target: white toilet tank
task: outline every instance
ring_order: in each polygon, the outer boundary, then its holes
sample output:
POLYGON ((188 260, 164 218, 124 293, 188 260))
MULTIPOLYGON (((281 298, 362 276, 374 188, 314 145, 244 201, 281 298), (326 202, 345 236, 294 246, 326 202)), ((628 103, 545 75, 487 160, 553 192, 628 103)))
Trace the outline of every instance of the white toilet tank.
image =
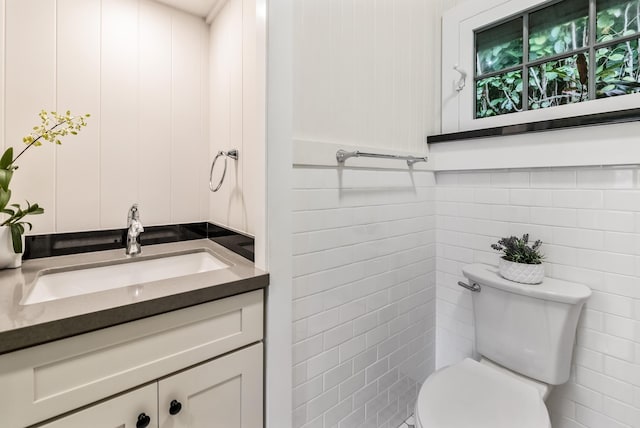
POLYGON ((480 264, 472 264, 464 267, 463 272, 470 282, 480 285, 481 291, 472 293, 475 323, 476 349, 479 354, 513 371, 552 385, 558 385, 568 381, 577 323, 582 307, 591 294, 591 290, 584 285, 549 278, 545 278, 543 283, 534 285, 522 284, 506 280, 499 275, 496 267, 480 264))

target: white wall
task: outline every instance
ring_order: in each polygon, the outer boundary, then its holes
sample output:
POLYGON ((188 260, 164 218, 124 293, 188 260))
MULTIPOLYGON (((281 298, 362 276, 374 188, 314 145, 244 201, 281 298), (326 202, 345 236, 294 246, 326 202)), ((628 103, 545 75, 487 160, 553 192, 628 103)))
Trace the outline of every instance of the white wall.
POLYGON ((441 0, 389 0, 376 2, 357 0, 342 1, 302 0, 295 3, 294 104, 294 140, 334 143, 422 153, 426 152, 425 137, 439 129, 439 100, 440 12, 443 3, 451 3, 441 0))
POLYGON ((434 368, 435 305, 434 184, 433 173, 421 171, 295 167, 293 174, 293 327, 294 427, 396 427, 412 413, 419 385, 434 368))
MULTIPOLYGON (((259 4, 268 20, 267 37, 269 54, 267 80, 268 94, 267 138, 265 162, 267 171, 267 196, 265 205, 266 217, 266 240, 261 240, 260 235, 256 235, 256 249, 262 242, 266 250, 266 265, 270 275, 270 287, 266 290, 265 355, 266 370, 265 399, 265 413, 266 428, 292 428, 292 351, 292 258, 291 243, 292 123, 292 50, 293 38, 292 29, 293 5, 296 0, 285 0, 273 1, 259 0, 259 4)), ((260 252, 256 251, 256 262, 259 263, 260 252)))
POLYGON ((437 173, 437 367, 452 363, 473 354, 473 318, 469 293, 456 285, 461 276, 461 268, 465 263, 480 262, 497 264, 498 254, 488 246, 504 235, 530 233, 532 238, 544 240, 547 276, 587 284, 594 293, 586 305, 579 323, 571 380, 554 391, 548 403, 554 428, 602 428, 637 427, 640 420, 640 264, 640 168, 609 168, 573 168, 447 173, 437 173))
POLYGON ((389 153, 426 154, 425 136, 439 130, 439 97, 440 15, 446 1, 392 0, 374 2, 363 0, 305 0, 294 2, 293 89, 293 225, 294 427, 396 427, 412 412, 419 383, 432 371, 434 362, 433 232, 433 175, 424 164, 417 165, 411 174, 402 162, 367 159, 350 160, 347 168, 336 168, 335 149, 364 149, 389 153))
POLYGON ((139 202, 143 222, 148 225, 206 220, 208 216, 208 197, 206 184, 207 124, 207 26, 203 20, 147 0, 3 0, 0 4, 3 15, 0 28, 4 38, 0 76, 4 76, 2 98, 0 146, 21 149, 23 136, 39 123, 37 113, 41 110, 69 110, 77 114, 92 113, 88 126, 76 137, 65 138, 60 148, 47 144, 30 150, 19 162, 20 167, 13 179, 13 202, 22 202, 26 199, 45 207, 45 215, 32 217, 35 234, 124 227, 128 208, 134 202, 139 202))
MULTIPOLYGON (((264 220, 264 192, 265 184, 264 161, 265 143, 264 128, 265 106, 265 61, 264 57, 265 41, 264 17, 260 17, 256 0, 227 0, 211 24, 209 57, 210 69, 210 130, 209 157, 211 162, 218 152, 236 149, 240 152, 238 161, 229 160, 227 173, 221 189, 209 197, 209 219, 215 223, 254 235, 264 220)), ((224 159, 220 157, 214 171, 213 179, 215 187, 222 176, 224 159)))

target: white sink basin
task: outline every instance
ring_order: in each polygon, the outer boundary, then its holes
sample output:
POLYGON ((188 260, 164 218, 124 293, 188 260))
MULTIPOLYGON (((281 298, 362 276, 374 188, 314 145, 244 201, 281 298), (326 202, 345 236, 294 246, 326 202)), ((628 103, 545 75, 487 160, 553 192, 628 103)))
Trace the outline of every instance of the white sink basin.
POLYGON ((21 303, 27 305, 49 301, 134 285, 227 268, 228 266, 208 252, 201 251, 192 253, 144 259, 132 259, 116 264, 57 272, 46 273, 38 277, 32 290, 21 303))

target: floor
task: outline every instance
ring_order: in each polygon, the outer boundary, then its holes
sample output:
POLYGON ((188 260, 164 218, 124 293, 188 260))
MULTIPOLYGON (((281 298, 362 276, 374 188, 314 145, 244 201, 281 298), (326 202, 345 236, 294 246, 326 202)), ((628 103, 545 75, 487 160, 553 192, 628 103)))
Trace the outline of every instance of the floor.
POLYGON ((399 428, 414 428, 415 426, 415 422, 414 417, 412 414, 405 422, 398 427, 399 428))

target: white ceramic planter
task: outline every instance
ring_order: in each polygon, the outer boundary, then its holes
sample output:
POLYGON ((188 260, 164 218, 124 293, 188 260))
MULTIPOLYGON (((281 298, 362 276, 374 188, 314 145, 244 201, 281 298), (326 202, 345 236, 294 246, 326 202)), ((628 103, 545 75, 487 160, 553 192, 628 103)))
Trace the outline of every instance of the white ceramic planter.
POLYGON ((538 284, 542 282, 544 278, 544 268, 543 264, 526 264, 513 262, 500 258, 499 261, 499 273, 506 279, 516 282, 528 284, 538 284))
MULTIPOLYGON (((21 266, 22 262, 22 253, 18 254, 14 252, 11 236, 11 232, 9 226, 0 226, 0 269, 9 268, 17 268, 21 266)), ((25 247, 25 240, 24 235, 22 237, 23 251, 25 247)))

